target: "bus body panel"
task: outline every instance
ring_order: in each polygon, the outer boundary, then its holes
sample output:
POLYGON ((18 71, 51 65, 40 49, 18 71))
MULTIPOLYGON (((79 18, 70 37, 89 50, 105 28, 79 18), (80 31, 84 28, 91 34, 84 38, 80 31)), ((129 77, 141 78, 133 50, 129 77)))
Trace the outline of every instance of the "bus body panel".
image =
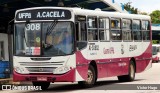
MULTIPOLYGON (((80 75, 79 76, 77 76, 76 74, 76 79, 77 81, 86 80, 87 78, 88 66, 90 61, 85 58, 82 54, 81 51, 77 51, 76 54, 76 64, 77 74, 78 74, 80 75), (79 80, 79 77, 80 76, 81 77, 79 80)), ((84 48, 84 50, 85 50, 85 49, 84 48)))
POLYGON ((131 58, 134 58, 135 60, 136 69, 136 73, 139 73, 145 70, 145 69, 149 69, 151 66, 151 44, 150 42, 125 42, 118 42, 114 43, 108 42, 97 42, 93 44, 93 41, 90 46, 90 42, 87 46, 88 47, 84 49, 80 52, 79 50, 76 54, 76 55, 78 59, 76 60, 77 64, 77 69, 79 73, 82 77, 84 79, 86 79, 87 75, 86 76, 87 72, 88 66, 91 61, 95 61, 97 65, 97 68, 98 78, 110 77, 112 76, 127 75, 129 71, 129 66, 131 58), (92 50, 91 47, 93 48, 93 46, 95 47, 96 45, 100 47, 99 48, 98 50, 92 50), (142 43, 143 43, 143 47, 142 44, 142 43), (107 49, 109 50, 104 50, 107 49), (105 57, 104 55, 105 53, 105 57), (147 46, 149 47, 146 47, 147 46))

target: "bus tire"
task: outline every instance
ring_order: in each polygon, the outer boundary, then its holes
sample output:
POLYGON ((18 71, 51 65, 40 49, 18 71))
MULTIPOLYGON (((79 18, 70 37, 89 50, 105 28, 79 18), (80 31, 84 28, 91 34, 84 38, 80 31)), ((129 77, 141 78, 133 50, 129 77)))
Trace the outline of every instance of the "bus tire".
POLYGON ((88 75, 87 73, 88 76, 86 81, 79 81, 78 83, 81 87, 88 88, 93 87, 94 83, 95 85, 96 79, 96 72, 93 66, 91 64, 88 69, 88 75))
POLYGON ((50 82, 32 82, 33 86, 41 86, 42 91, 43 90, 47 90, 50 85, 50 82))
POLYGON ((135 77, 135 65, 133 61, 131 59, 129 69, 129 74, 128 75, 118 76, 118 80, 121 82, 127 82, 134 81, 135 77))

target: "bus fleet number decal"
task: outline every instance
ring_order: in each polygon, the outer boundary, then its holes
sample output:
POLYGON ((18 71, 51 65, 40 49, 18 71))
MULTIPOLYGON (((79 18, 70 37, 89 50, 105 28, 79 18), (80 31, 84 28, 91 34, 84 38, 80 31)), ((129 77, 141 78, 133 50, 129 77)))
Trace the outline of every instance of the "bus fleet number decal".
POLYGON ((25 29, 29 31, 31 31, 40 30, 41 28, 39 23, 34 23, 30 24, 27 24, 25 29))

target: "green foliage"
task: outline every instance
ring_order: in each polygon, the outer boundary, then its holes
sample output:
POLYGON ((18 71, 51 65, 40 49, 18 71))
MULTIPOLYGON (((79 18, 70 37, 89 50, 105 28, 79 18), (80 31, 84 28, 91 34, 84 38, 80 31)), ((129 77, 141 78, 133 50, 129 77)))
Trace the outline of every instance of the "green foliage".
POLYGON ((138 14, 145 15, 149 15, 145 12, 142 12, 138 14))
POLYGON ((131 2, 127 2, 129 3, 124 4, 124 9, 128 11, 132 14, 138 14, 138 9, 131 6, 131 2))
POLYGON ((157 40, 152 40, 152 44, 159 44, 159 41, 157 40))
POLYGON ((156 10, 154 11, 150 14, 152 21, 152 23, 156 24, 160 24, 160 10, 156 10))

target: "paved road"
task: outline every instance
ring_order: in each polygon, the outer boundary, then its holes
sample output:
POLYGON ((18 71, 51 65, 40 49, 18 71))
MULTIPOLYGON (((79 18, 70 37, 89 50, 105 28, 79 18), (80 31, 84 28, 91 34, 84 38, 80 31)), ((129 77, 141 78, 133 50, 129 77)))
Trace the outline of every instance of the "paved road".
POLYGON ((83 89, 79 87, 76 83, 60 83, 52 84, 47 91, 0 91, 0 93, 28 93, 35 92, 40 93, 38 92, 45 93, 51 93, 49 92, 56 93, 58 92, 63 93, 96 93, 160 93, 160 63, 154 63, 152 66, 152 68, 148 70, 138 74, 136 74, 136 80, 132 82, 119 82, 117 78, 118 77, 113 77, 99 80, 95 86, 95 87, 87 89, 83 89), (149 84, 153 84, 154 85, 149 85, 149 84), (147 90, 150 89, 152 90, 147 90), (135 84, 137 85, 134 85, 135 84))

